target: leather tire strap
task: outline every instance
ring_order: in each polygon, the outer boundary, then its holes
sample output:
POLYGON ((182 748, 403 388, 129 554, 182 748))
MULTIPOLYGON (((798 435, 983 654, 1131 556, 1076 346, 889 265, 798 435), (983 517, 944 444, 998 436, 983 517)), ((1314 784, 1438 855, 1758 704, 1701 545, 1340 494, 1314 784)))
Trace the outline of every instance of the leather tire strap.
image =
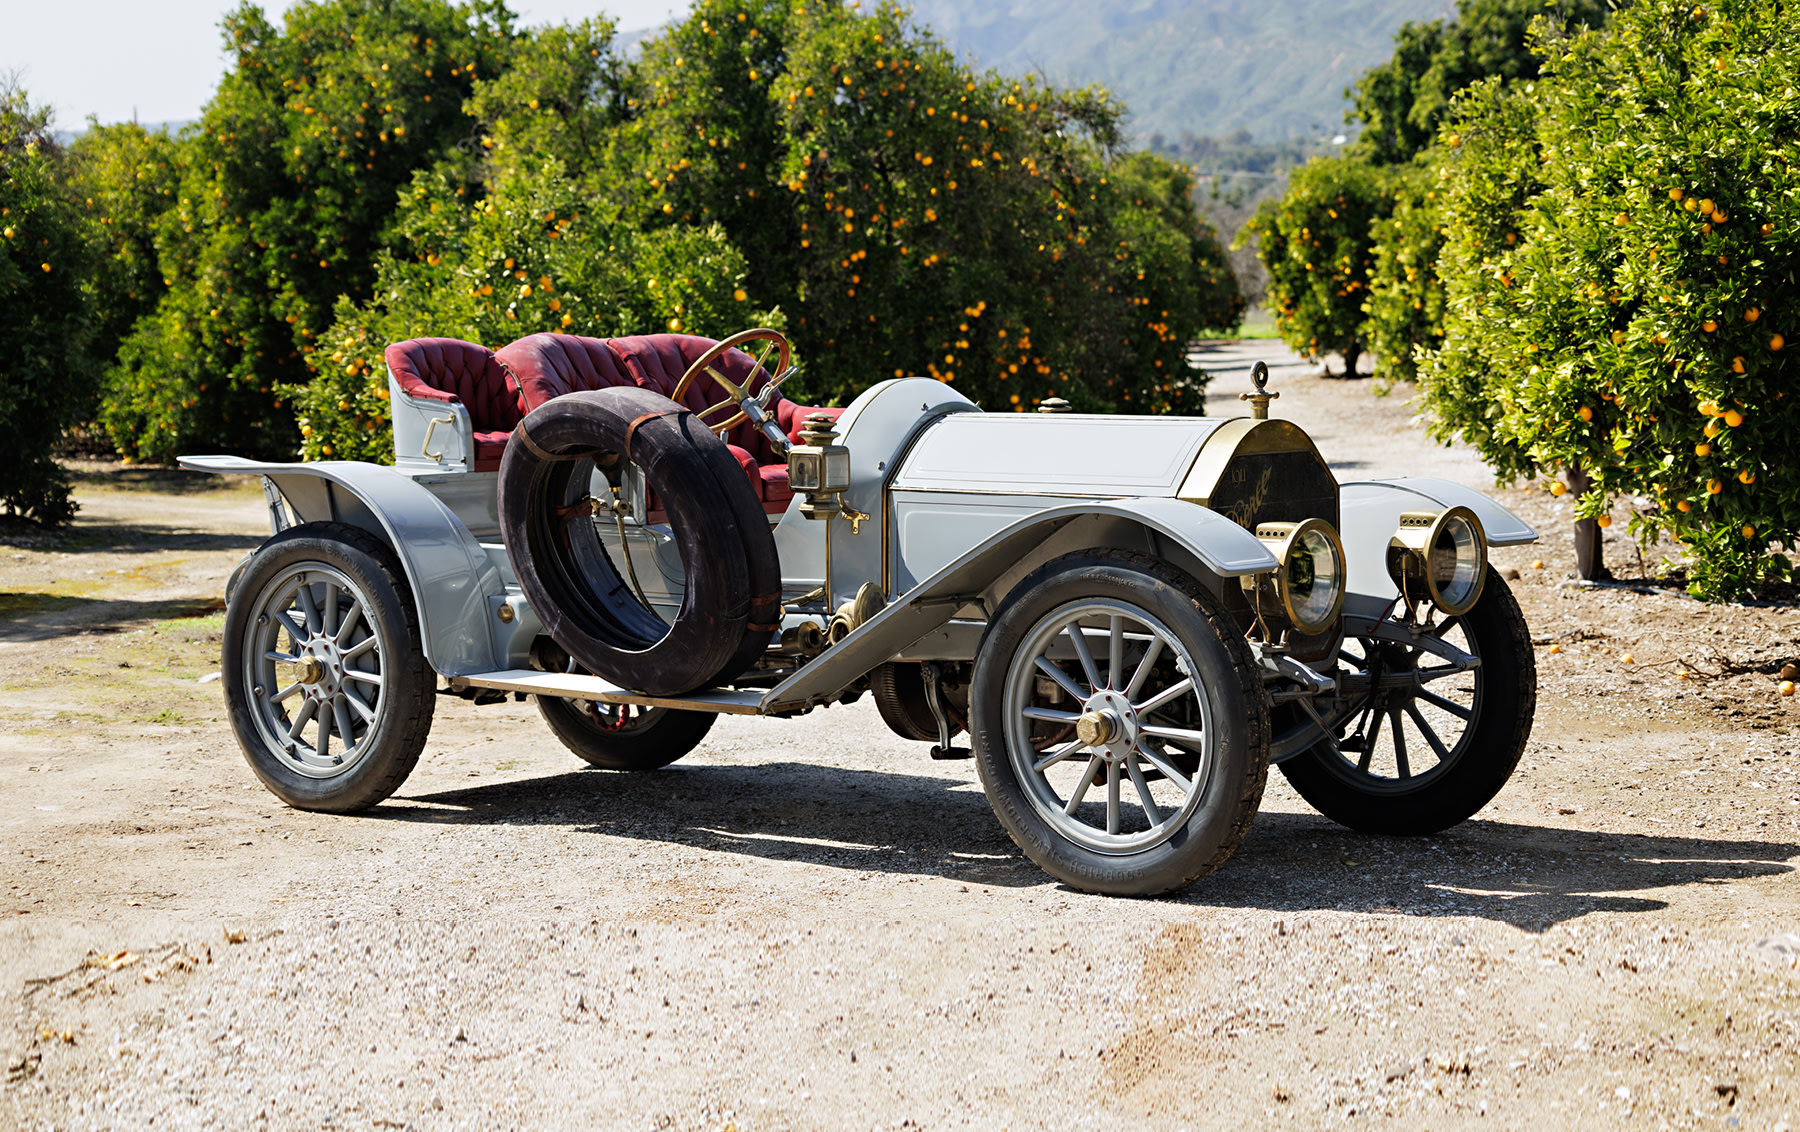
POLYGON ((625 434, 624 455, 627 462, 632 462, 631 452, 633 439, 638 428, 647 422, 665 417, 687 415, 689 410, 683 409, 674 409, 639 415, 629 423, 625 434))
POLYGON ((531 454, 539 460, 548 462, 571 461, 590 457, 600 461, 609 454, 598 450, 586 450, 560 454, 549 452, 534 441, 522 422, 513 429, 512 437, 520 441, 531 454))

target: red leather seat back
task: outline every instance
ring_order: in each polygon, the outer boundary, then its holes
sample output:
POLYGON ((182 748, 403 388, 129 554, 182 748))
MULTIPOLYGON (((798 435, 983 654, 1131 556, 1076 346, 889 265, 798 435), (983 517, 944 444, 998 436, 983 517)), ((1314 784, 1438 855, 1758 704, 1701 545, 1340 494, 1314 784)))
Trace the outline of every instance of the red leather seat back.
POLYGON ((462 404, 468 412, 474 436, 476 472, 496 470, 508 436, 524 415, 519 389, 494 351, 474 343, 448 338, 422 338, 393 343, 386 348, 385 357, 390 372, 405 394, 416 399, 462 404))

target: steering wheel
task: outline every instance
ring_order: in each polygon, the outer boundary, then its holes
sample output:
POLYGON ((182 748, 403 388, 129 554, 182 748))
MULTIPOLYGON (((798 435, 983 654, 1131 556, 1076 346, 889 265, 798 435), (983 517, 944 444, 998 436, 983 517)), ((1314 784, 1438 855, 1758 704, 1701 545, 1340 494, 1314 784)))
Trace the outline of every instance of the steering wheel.
POLYGON ((679 404, 694 380, 703 372, 711 376, 718 385, 732 395, 694 414, 702 423, 720 437, 750 415, 744 403, 755 402, 764 409, 771 391, 793 373, 790 344, 784 335, 772 328, 752 328, 735 334, 715 344, 689 366, 677 384, 669 398, 679 404), (753 395, 726 378, 713 364, 728 351, 754 341, 766 342, 755 362, 755 368, 762 369, 772 350, 777 353, 777 363, 773 371, 768 371, 768 380, 759 395, 753 395), (738 407, 736 414, 717 424, 707 423, 708 416, 727 407, 738 407))

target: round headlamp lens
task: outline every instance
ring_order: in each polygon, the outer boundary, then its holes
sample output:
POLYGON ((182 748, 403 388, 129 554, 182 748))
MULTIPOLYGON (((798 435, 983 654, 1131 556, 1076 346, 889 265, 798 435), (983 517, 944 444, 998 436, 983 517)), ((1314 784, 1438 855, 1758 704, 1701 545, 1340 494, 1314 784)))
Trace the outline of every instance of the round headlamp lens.
POLYGON ((1314 630, 1329 623, 1343 585, 1343 572, 1334 543, 1318 528, 1301 530, 1291 546, 1286 565, 1286 588, 1291 615, 1297 626, 1314 630))
POLYGON ((1425 549, 1426 573, 1435 603, 1439 608, 1452 615, 1464 612, 1473 605, 1479 595, 1485 566, 1485 550, 1482 537, 1474 522, 1466 515, 1452 513, 1438 523, 1430 543, 1425 549))

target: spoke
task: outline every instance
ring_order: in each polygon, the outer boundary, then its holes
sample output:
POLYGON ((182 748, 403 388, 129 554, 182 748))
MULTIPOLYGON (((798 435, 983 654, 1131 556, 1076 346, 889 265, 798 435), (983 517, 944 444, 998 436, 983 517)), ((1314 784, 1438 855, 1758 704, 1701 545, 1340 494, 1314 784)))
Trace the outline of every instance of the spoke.
POLYGON ((1139 730, 1143 734, 1183 743, 1205 743, 1206 734, 1197 730, 1151 725, 1142 725, 1139 730))
POLYGON ((1468 669, 1455 665, 1436 665, 1428 667, 1418 667, 1413 670, 1422 681, 1429 681, 1439 679, 1448 676, 1466 673, 1468 669))
POLYGON ((764 339, 763 349, 755 361, 754 374, 755 370, 763 370, 767 378, 767 372, 764 366, 769 355, 775 348, 775 343, 773 339, 764 339))
POLYGON ((1472 719, 1472 711, 1426 689, 1420 689, 1417 694, 1419 698, 1433 705, 1466 722, 1472 719))
POLYGON ((1153 636, 1151 641, 1123 693, 1127 700, 1135 700, 1149 676, 1164 647, 1164 640, 1159 636, 1153 636))
POLYGON ((1405 706, 1407 712, 1440 761, 1448 761, 1449 753, 1440 738, 1419 710, 1416 703, 1410 702, 1405 706))
POLYGON ((1052 722, 1069 723, 1074 722, 1080 717, 1078 713, 1038 707, 1030 706, 1023 709, 1022 713, 1025 718, 1052 722))
POLYGON ((291 723, 286 737, 289 742, 297 742, 301 732, 314 715, 317 708, 317 702, 308 698, 303 704, 291 723))
POLYGON ((1149 818, 1152 828, 1162 825, 1163 819, 1160 810, 1151 794, 1149 785, 1134 757, 1127 764, 1130 776, 1139 798, 1140 802, 1149 818))
POLYGON ((374 724, 375 714, 372 708, 353 692, 347 689, 343 689, 342 696, 364 721, 368 724, 374 724))
POLYGON ((1140 715, 1147 715, 1185 694, 1195 687, 1192 677, 1187 677, 1144 701, 1133 705, 1140 715))
POLYGON ((352 679, 377 686, 382 686, 382 678, 380 672, 366 672, 361 670, 346 668, 343 674, 345 679, 352 679))
POLYGON ((297 598, 301 605, 306 621, 307 630, 309 635, 319 633, 322 627, 317 607, 312 598, 310 586, 302 575, 297 592, 297 598))
POLYGON ((1085 748, 1086 744, 1077 739, 1035 763, 1032 769, 1041 775, 1050 767, 1059 763, 1085 748))
POLYGON ((359 658, 377 646, 378 640, 377 636, 372 635, 341 654, 341 660, 346 663, 359 658))
POLYGON ((329 742, 332 724, 332 712, 326 711, 317 714, 317 735, 315 746, 318 757, 323 760, 329 758, 329 742))
POLYGON ((343 643, 350 635, 361 618, 362 608, 360 601, 353 599, 349 609, 345 611, 342 622, 332 638, 341 647, 343 643))
POLYGON ((1191 793, 1194 784, 1181 771, 1146 744, 1139 743, 1137 747, 1138 754, 1163 774, 1170 782, 1178 787, 1184 794, 1191 793))
POLYGON ((1086 793, 1093 782, 1096 770, 1104 761, 1100 755, 1096 753, 1090 759, 1081 777, 1080 781, 1064 808, 1065 815, 1072 816, 1082 803, 1086 793))
POLYGON ((354 730, 348 706, 340 696, 333 704, 333 714, 344 752, 347 756, 354 744, 354 730))
POLYGON ((280 663, 293 663, 300 659, 296 656, 282 653, 275 650, 268 650, 263 655, 264 659, 280 663))
POLYGON ((1093 691, 1099 692, 1104 686, 1101 682, 1096 663, 1085 637, 1085 630, 1076 622, 1066 627, 1064 631, 1070 638, 1093 691))
POLYGON ((1358 771, 1368 774, 1377 740, 1380 733, 1383 714, 1379 712, 1373 712, 1370 721, 1370 729, 1366 737, 1358 766, 1358 771))
POLYGON ((1081 689, 1060 667, 1052 662, 1047 657, 1039 656, 1036 661, 1037 667, 1051 677, 1079 703, 1086 700, 1089 694, 1081 689))
POLYGON ((1458 615, 1446 619, 1431 631, 1430 635, 1442 640, 1450 630, 1460 624, 1463 615, 1458 615))
POLYGON ((1390 707, 1388 714, 1390 728, 1393 734, 1395 758, 1398 777, 1402 779, 1410 778, 1411 774, 1399 709, 1390 707))
POLYGON ((327 633, 334 633, 338 619, 339 589, 336 585, 328 582, 326 588, 326 605, 321 620, 321 631, 327 633))
POLYGON ((281 703, 302 689, 302 684, 297 681, 276 692, 273 696, 269 697, 270 703, 281 703))
POLYGON ((283 611, 273 613, 274 617, 289 634, 292 644, 297 647, 308 638, 308 634, 297 626, 292 620, 288 613, 283 611))
POLYGON ((1124 667, 1123 655, 1124 643, 1122 618, 1115 615, 1110 618, 1110 638, 1108 688, 1119 689, 1124 667))
POLYGON ((1107 766, 1107 834, 1116 835, 1120 828, 1120 770, 1118 762, 1109 762, 1107 766))

